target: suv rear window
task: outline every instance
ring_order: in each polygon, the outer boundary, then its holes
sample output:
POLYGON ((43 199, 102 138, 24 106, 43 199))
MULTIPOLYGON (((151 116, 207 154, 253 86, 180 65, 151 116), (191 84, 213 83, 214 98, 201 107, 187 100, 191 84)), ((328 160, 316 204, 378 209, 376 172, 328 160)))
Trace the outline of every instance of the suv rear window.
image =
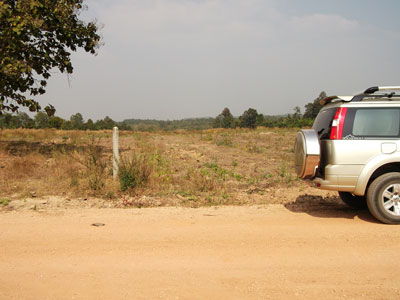
POLYGON ((337 110, 337 106, 333 108, 325 109, 326 110, 321 110, 317 116, 313 124, 312 128, 317 132, 319 139, 329 139, 331 130, 332 121, 334 117, 337 110))
POLYGON ((398 138, 400 135, 400 108, 349 108, 347 113, 343 130, 343 139, 351 139, 394 138, 398 138))

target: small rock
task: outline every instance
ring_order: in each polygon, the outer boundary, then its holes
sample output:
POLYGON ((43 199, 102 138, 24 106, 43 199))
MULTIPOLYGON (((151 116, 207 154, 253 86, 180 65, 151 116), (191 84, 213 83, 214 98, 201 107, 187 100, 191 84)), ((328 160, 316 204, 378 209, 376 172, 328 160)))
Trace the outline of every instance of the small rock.
POLYGON ((37 197, 37 196, 36 192, 31 192, 31 197, 33 198, 37 197))
POLYGON ((48 204, 48 201, 46 200, 42 200, 44 201, 40 201, 40 204, 48 204))
POLYGON ((105 224, 103 223, 94 223, 90 225, 97 227, 105 226, 105 224))

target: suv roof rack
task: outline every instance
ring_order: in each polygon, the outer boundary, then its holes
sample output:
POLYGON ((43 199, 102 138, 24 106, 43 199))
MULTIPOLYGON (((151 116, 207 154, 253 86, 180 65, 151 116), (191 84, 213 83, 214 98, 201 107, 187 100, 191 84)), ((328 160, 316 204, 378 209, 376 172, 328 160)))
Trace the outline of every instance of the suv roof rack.
POLYGON ((365 94, 372 94, 378 91, 400 91, 400 86, 386 86, 382 87, 376 86, 375 87, 371 87, 365 90, 364 93, 365 94))
POLYGON ((400 98, 400 94, 396 94, 395 91, 400 91, 400 86, 386 86, 378 87, 380 86, 375 86, 367 89, 363 92, 359 94, 357 94, 353 96, 330 96, 325 98, 320 101, 320 104, 323 106, 331 102, 336 99, 347 102, 353 102, 351 101, 357 102, 361 101, 365 98, 373 99, 386 98, 400 98), (381 92, 391 92, 389 93, 377 94, 373 94, 378 91, 381 92))

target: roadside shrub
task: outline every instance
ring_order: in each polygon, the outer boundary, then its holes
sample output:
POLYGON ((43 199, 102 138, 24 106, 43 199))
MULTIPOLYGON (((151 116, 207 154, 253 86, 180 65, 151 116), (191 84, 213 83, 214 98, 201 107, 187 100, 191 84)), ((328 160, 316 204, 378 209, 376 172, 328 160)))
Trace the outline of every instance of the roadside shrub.
POLYGON ((107 164, 102 154, 102 149, 95 140, 94 137, 91 137, 90 142, 85 153, 84 165, 86 170, 85 171, 86 179, 87 177, 89 187, 91 190, 98 191, 102 190, 105 184, 106 176, 107 176, 106 172, 106 168, 107 164))
POLYGON ((9 198, 0 198, 0 206, 7 206, 11 201, 9 198))
POLYGON ((119 170, 118 174, 120 185, 121 190, 124 192, 130 189, 134 189, 138 187, 145 186, 147 183, 153 170, 152 165, 150 158, 146 154, 133 152, 130 156, 121 157, 119 166, 119 170))

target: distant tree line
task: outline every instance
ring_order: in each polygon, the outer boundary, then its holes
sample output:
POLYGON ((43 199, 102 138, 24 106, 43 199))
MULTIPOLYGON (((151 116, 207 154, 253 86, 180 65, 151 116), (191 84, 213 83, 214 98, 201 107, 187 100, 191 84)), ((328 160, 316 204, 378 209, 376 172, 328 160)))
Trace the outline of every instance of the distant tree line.
POLYGON ((257 126, 272 127, 303 127, 312 126, 314 120, 322 107, 319 102, 326 97, 326 92, 321 92, 319 96, 311 102, 305 105, 305 111, 302 115, 300 107, 296 106, 294 109, 294 113, 282 116, 271 116, 259 114, 256 109, 250 108, 243 113, 240 117, 236 118, 230 112, 229 108, 224 108, 222 112, 214 119, 213 126, 215 128, 234 128, 238 127, 245 128, 256 128, 257 126))
POLYGON ((128 130, 132 129, 124 122, 116 122, 107 116, 103 119, 95 121, 89 119, 85 122, 81 113, 77 113, 71 116, 69 121, 57 116, 48 116, 48 114, 44 112, 38 112, 32 119, 27 113, 21 112, 14 114, 3 113, 0 117, 0 128, 34 128, 36 129, 51 128, 67 130, 98 130, 111 129, 115 126, 122 130, 128 130))
POLYGON ((158 131, 160 130, 165 131, 180 130, 178 129, 189 130, 200 130, 209 129, 213 127, 214 118, 186 118, 188 119, 174 120, 157 120, 151 119, 147 120, 137 119, 129 119, 122 121, 126 124, 133 130, 138 131, 158 131))
POLYGON ((314 120, 310 118, 303 118, 298 107, 296 107, 294 113, 292 114, 277 116, 271 116, 259 114, 256 109, 250 108, 237 118, 233 117, 228 108, 224 108, 221 114, 216 117, 213 123, 213 128, 249 128, 253 129, 259 126, 268 127, 300 127, 311 126, 314 120))
POLYGON ((107 116, 103 119, 95 121, 89 119, 85 122, 81 113, 77 113, 71 116, 69 121, 57 116, 50 116, 43 112, 38 112, 32 119, 27 113, 21 112, 13 114, 6 113, 0 114, 0 128, 53 128, 67 130, 97 130, 112 129, 115 125, 121 130, 150 131, 194 130, 201 130, 213 128, 256 128, 257 126, 272 127, 303 127, 312 126, 314 120, 318 113, 322 107, 319 102, 326 97, 325 92, 321 92, 319 96, 311 102, 305 105, 305 111, 302 115, 300 107, 296 106, 292 114, 277 116, 272 116, 259 114, 256 109, 250 108, 238 117, 234 117, 228 108, 224 108, 222 112, 215 118, 191 118, 179 120, 154 120, 128 119, 121 122, 116 122, 107 116))

